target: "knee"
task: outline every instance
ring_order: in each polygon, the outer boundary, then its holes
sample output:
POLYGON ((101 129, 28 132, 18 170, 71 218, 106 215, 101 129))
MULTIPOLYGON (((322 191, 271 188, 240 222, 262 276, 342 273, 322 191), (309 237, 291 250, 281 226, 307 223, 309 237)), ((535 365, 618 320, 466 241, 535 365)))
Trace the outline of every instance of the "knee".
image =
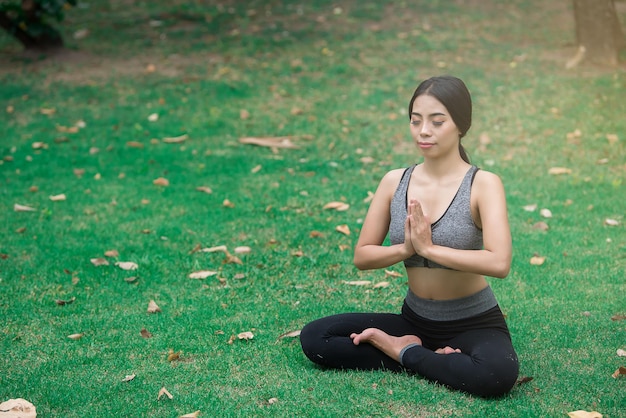
POLYGON ((517 380, 519 372, 519 364, 514 352, 511 356, 506 356, 498 361, 492 361, 485 370, 481 384, 476 394, 483 397, 500 397, 505 395, 511 391, 517 380))

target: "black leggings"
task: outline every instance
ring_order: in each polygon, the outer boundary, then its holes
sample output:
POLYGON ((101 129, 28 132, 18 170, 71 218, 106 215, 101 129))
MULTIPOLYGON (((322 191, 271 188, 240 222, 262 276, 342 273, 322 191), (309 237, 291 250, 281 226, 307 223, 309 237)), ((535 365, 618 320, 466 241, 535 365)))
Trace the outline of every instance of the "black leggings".
POLYGON ((511 390, 518 377, 518 359, 511 342, 511 338, 500 308, 497 306, 477 316, 453 321, 434 321, 418 316, 405 304, 402 309, 402 314, 380 313, 350 313, 335 315, 319 319, 308 324, 302 329, 300 337, 303 351, 310 360, 325 367, 363 370, 386 369, 396 371, 409 370, 430 380, 477 396, 492 397, 504 395, 511 390), (393 336, 415 335, 421 338, 423 345, 410 348, 405 351, 401 364, 369 344, 354 345, 350 337, 351 333, 359 333, 371 327, 380 329, 393 336), (445 346, 461 349, 461 353, 439 354, 432 351, 445 346))

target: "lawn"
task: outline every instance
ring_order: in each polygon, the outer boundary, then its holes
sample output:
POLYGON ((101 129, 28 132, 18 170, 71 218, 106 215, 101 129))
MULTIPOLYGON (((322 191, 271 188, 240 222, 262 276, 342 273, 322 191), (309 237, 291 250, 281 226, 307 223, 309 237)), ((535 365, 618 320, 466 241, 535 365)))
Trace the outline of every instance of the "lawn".
POLYGON ((317 1, 310 2, 90 2, 68 11, 62 26, 67 50, 58 56, 25 55, 11 38, 0 32, 0 331, 0 401, 23 397, 35 405, 40 416, 178 416, 199 411, 200 416, 559 417, 576 410, 598 411, 605 417, 623 416, 626 410, 626 376, 611 377, 626 361, 617 351, 626 348, 626 206, 626 66, 608 70, 590 65, 564 68, 576 51, 572 1, 317 1), (509 395, 493 401, 454 392, 407 373, 326 371, 313 366, 301 352, 296 330, 322 315, 352 311, 399 311, 407 286, 401 264, 384 271, 358 271, 352 264, 352 253, 370 196, 386 171, 420 161, 410 138, 405 107, 419 81, 437 74, 453 74, 465 80, 474 97, 474 123, 464 143, 474 164, 498 174, 505 184, 514 243, 512 270, 506 279, 488 279, 505 313, 520 360, 520 381, 509 395), (274 147, 246 143, 245 138, 279 138, 274 147), (330 202, 345 202, 347 211, 324 208, 330 202))

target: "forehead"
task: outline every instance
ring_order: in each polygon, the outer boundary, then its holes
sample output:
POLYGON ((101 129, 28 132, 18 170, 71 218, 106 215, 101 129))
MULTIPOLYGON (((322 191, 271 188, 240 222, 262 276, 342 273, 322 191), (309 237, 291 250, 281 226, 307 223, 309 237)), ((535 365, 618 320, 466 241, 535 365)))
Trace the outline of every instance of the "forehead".
POLYGON ((446 107, 437 99, 433 96, 429 95, 419 95, 415 100, 411 112, 414 113, 418 113, 423 116, 428 115, 435 113, 439 113, 448 114, 446 107))

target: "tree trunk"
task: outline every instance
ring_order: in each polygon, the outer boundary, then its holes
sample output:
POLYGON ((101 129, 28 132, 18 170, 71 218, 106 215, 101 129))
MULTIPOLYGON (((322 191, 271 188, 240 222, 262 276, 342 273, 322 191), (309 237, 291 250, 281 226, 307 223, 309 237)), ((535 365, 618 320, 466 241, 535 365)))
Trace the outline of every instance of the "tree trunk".
POLYGON ((619 51, 626 46, 626 42, 616 10, 614 0, 573 0, 576 28, 576 34, 580 57, 594 63, 615 67, 618 63, 619 51))
POLYGON ((14 16, 7 12, 0 12, 0 27, 14 37, 23 45, 26 50, 41 51, 48 51, 64 47, 62 37, 58 31, 43 21, 38 15, 37 4, 30 0, 22 0, 22 6, 23 16, 14 16))

